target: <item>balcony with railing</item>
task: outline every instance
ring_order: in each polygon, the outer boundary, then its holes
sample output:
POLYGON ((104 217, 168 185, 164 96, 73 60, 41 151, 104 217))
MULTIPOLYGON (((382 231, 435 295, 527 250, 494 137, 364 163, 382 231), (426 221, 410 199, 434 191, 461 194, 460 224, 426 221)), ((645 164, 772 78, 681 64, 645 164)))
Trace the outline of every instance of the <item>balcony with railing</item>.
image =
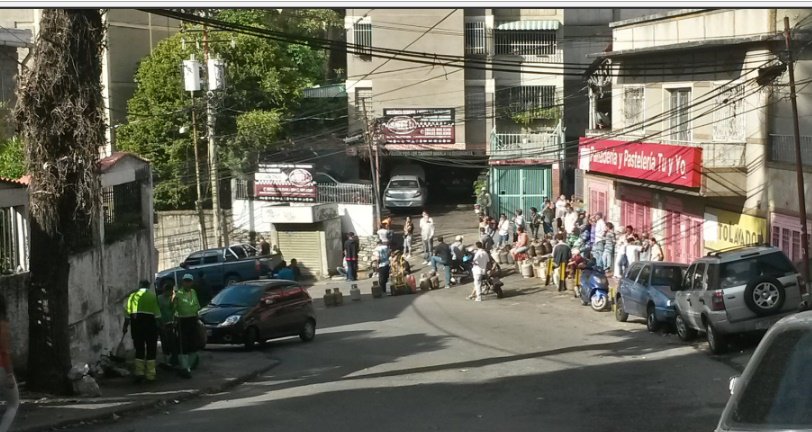
POLYGON ((564 135, 560 127, 529 133, 499 133, 494 130, 491 135, 490 140, 489 155, 492 160, 538 160, 559 161, 563 156, 563 149, 564 135))

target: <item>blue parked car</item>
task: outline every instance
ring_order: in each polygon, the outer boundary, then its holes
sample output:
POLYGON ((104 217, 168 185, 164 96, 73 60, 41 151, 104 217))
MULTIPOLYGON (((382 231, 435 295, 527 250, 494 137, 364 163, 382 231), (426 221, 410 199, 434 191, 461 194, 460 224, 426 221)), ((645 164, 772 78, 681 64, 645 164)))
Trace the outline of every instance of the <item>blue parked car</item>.
POLYGON ((625 322, 629 315, 644 317, 649 331, 653 332, 658 330, 663 323, 672 323, 676 316, 673 287, 680 287, 688 265, 678 263, 641 261, 632 264, 620 282, 615 299, 615 317, 617 321, 625 322))

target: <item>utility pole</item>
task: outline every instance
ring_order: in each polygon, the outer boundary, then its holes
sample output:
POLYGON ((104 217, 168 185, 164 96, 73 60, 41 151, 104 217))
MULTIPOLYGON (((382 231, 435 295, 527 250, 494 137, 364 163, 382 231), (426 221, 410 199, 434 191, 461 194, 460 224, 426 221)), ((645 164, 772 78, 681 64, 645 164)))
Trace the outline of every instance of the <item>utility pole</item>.
POLYGON ((810 281, 809 244, 809 240, 807 226, 807 218, 805 198, 805 190, 800 136, 799 121, 796 94, 796 86, 794 72, 794 62, 791 49, 791 40, 789 18, 785 16, 784 21, 784 32, 787 54, 787 66, 789 74, 790 93, 790 97, 793 114, 793 120, 795 147, 797 181, 798 195, 799 211, 801 230, 801 245, 803 265, 804 279, 807 283, 810 281))
MULTIPOLYGON (((208 40, 208 28, 204 22, 203 35, 203 45, 205 61, 207 68, 207 126, 208 144, 209 166, 212 197, 213 226, 217 240, 218 247, 222 247, 227 246, 228 240, 227 234, 221 215, 218 166, 217 149, 215 138, 215 114, 214 109, 216 84, 214 81, 218 78, 212 73, 213 69, 210 63, 210 58, 208 40)), ((207 9, 204 13, 204 18, 209 18, 207 9)))
POLYGON ((367 144, 369 152, 370 168, 371 174, 373 178, 373 188, 376 217, 375 228, 381 221, 381 214, 380 201, 381 197, 379 180, 380 176, 379 170, 380 166, 378 162, 377 151, 377 144, 373 147, 374 138, 371 129, 366 104, 366 99, 361 99, 364 118, 364 137, 367 144))
POLYGON ((202 249, 208 249, 208 241, 205 222, 205 218, 203 210, 202 198, 201 171, 198 143, 198 139, 197 128, 194 93, 190 92, 192 100, 192 134, 195 165, 196 188, 197 198, 195 205, 198 215, 202 249))

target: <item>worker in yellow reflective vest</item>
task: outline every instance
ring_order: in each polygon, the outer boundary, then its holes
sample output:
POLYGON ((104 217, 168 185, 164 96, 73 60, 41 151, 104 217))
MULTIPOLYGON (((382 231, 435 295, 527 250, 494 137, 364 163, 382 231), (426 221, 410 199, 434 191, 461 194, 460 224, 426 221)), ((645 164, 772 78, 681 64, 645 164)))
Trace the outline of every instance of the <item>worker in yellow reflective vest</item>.
POLYGON ((196 368, 199 362, 199 357, 197 353, 199 341, 198 330, 198 313, 200 307, 196 291, 193 287, 194 283, 194 277, 187 273, 182 278, 181 286, 175 290, 172 302, 174 313, 180 339, 180 352, 178 356, 181 377, 191 378, 191 371, 196 368))
POLYGON ((128 296, 125 306, 126 316, 123 329, 125 335, 130 325, 132 329, 132 338, 135 350, 134 374, 136 381, 142 381, 145 377, 148 382, 154 381, 156 376, 156 358, 158 334, 158 320, 162 317, 158 302, 157 297, 150 287, 149 281, 143 280, 139 283, 139 288, 128 296))

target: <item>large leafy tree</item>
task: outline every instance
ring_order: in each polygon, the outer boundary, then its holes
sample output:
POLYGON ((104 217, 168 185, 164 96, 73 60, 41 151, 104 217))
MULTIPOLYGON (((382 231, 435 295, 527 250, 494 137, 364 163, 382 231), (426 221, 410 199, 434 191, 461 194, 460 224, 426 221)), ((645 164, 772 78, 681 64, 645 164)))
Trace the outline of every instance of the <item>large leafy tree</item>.
MULTIPOLYGON (((320 49, 233 32, 209 31, 210 53, 226 62, 227 87, 216 103, 219 157, 227 173, 251 172, 262 154, 272 151, 283 139, 286 122, 298 105, 304 88, 320 82, 325 78, 327 53, 320 49)), ((136 74, 137 88, 128 105, 128 123, 118 129, 117 144, 121 149, 137 153, 152 161, 156 179, 154 196, 156 209, 194 208, 194 156, 192 138, 188 133, 180 134, 182 126, 189 130, 193 110, 197 121, 202 177, 206 178, 205 113, 205 96, 202 91, 193 98, 184 89, 181 63, 192 55, 201 62, 204 57, 201 28, 187 26, 184 31, 162 41, 140 65, 136 74)), ((338 25, 338 14, 329 10, 302 10, 245 9, 210 11, 214 18, 239 24, 310 36, 323 36, 330 27, 338 25)))

